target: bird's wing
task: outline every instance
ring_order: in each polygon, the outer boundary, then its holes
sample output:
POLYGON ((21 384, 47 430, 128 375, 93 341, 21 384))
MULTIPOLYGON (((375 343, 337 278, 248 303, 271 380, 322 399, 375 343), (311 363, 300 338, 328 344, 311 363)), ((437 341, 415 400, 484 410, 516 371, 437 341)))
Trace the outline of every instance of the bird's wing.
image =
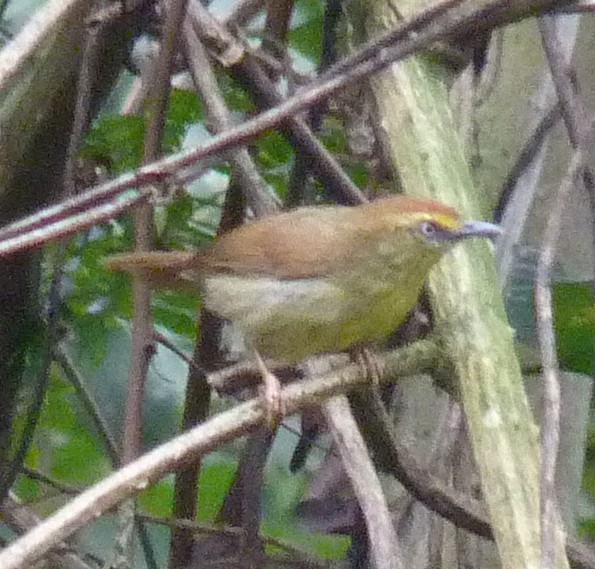
POLYGON ((251 274, 285 279, 306 278, 328 275, 343 263, 348 263, 353 254, 354 246, 343 242, 346 232, 341 230, 344 224, 349 224, 351 239, 358 234, 353 225, 355 220, 345 215, 345 211, 336 207, 305 207, 291 212, 279 214, 239 228, 220 238, 209 247, 198 251, 195 257, 196 266, 199 271, 211 271, 242 275, 251 274))

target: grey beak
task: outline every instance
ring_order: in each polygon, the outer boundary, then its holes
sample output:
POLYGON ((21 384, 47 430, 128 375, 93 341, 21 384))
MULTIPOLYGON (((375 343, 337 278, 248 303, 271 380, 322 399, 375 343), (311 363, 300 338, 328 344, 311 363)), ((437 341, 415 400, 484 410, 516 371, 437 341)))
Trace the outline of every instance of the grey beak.
POLYGON ((465 221, 460 229, 456 233, 456 238, 463 239, 470 237, 480 237, 495 238, 502 235, 503 231, 501 227, 492 223, 481 221, 465 221))

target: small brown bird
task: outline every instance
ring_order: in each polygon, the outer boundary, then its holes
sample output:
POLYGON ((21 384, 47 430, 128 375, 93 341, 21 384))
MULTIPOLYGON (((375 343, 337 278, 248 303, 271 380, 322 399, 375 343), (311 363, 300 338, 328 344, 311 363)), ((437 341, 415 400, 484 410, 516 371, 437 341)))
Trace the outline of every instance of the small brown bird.
POLYGON ((106 260, 109 269, 129 272, 147 280, 156 287, 195 288, 203 293, 205 308, 237 324, 262 367, 269 410, 279 405, 279 382, 267 371, 258 354, 286 363, 295 363, 315 354, 343 350, 353 345, 386 337, 401 323, 416 302, 421 288, 431 268, 453 244, 470 237, 494 237, 501 233, 499 226, 479 221, 462 221, 456 210, 433 200, 397 196, 354 207, 330 206, 306 207, 268 217, 240 227, 224 235, 207 247, 193 252, 157 252, 116 255, 106 260))

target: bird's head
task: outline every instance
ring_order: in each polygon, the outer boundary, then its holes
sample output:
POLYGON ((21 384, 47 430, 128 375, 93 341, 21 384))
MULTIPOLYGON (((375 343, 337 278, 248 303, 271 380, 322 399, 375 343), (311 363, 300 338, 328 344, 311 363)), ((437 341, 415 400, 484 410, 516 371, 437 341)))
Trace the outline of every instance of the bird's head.
POLYGON ((425 271, 455 244, 462 240, 473 237, 481 237, 494 238, 501 234, 501 228, 494 224, 482 221, 465 221, 454 208, 433 200, 403 196, 394 196, 367 204, 358 208, 361 227, 366 227, 370 246, 368 252, 378 256, 396 270, 403 266, 412 271, 416 265, 419 272, 425 271))
POLYGON ((492 223, 481 221, 464 221, 455 209, 436 201, 427 199, 402 196, 396 196, 390 198, 378 200, 361 207, 361 210, 370 222, 371 229, 379 229, 385 233, 394 233, 402 237, 406 232, 420 243, 439 246, 447 246, 471 237, 480 237, 495 238, 503 232, 500 227, 492 223))

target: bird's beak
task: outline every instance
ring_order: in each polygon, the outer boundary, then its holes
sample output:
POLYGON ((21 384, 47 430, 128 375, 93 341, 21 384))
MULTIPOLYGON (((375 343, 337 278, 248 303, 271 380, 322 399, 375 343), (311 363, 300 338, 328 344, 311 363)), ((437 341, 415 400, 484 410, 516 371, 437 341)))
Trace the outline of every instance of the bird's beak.
POLYGON ((460 229, 454 232, 454 236, 456 240, 472 237, 478 237, 495 238, 502 235, 503 231, 500 226, 488 222, 480 221, 465 221, 460 229))

